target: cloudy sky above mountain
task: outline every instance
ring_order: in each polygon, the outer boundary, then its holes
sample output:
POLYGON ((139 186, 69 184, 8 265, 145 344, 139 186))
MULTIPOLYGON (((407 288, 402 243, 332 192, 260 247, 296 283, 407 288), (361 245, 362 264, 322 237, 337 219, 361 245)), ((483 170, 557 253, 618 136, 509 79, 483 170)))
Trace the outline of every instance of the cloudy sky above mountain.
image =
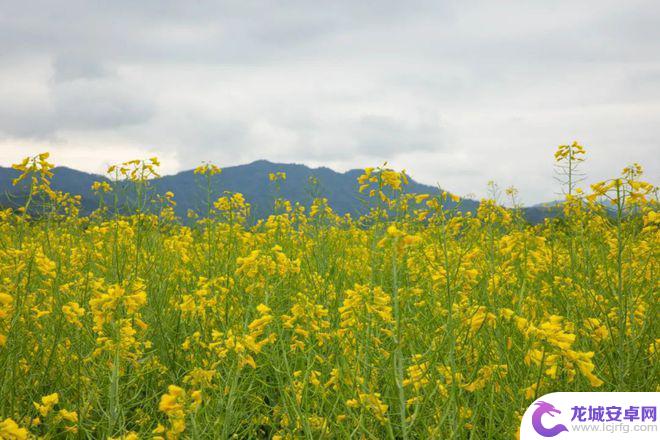
POLYGON ((56 163, 99 173, 109 164, 133 158, 160 156, 164 174, 189 169, 205 159, 226 166, 262 159, 327 166, 340 170, 375 165, 386 161, 424 183, 436 184, 462 195, 484 196, 488 180, 518 187, 526 204, 555 199, 558 188, 552 175, 552 154, 556 145, 577 139, 587 147, 589 158, 584 168, 592 181, 615 176, 625 164, 637 161, 645 166, 649 180, 658 185, 660 146, 660 4, 657 0, 529 1, 354 0, 206 1, 16 1, 0 0, 0 165, 8 165, 26 155, 48 150, 56 163))

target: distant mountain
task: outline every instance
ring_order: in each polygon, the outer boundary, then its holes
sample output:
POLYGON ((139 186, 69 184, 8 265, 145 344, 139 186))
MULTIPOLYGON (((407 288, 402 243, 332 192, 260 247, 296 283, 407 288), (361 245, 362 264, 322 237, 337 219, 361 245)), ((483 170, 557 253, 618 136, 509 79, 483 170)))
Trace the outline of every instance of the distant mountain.
MULTIPOLYGON (((251 205, 253 218, 263 218, 271 212, 275 198, 279 197, 308 206, 316 195, 327 198, 331 207, 339 214, 351 213, 354 217, 367 211, 364 201, 365 195, 358 192, 357 178, 362 174, 364 170, 351 170, 341 174, 326 167, 312 168, 298 164, 273 163, 265 160, 259 160, 248 164, 223 168, 221 173, 212 177, 213 201, 226 191, 242 193, 251 205), (280 193, 276 193, 275 186, 269 180, 269 173, 284 171, 287 176, 286 181, 281 184, 280 193), (319 184, 315 187, 310 184, 310 177, 315 178, 319 184)), ((155 193, 162 194, 171 190, 175 195, 177 214, 183 218, 189 209, 201 212, 206 195, 202 178, 191 170, 172 175, 164 176, 150 181, 155 193)), ((65 167, 55 167, 52 188, 82 197, 82 210, 85 215, 98 207, 98 198, 91 190, 91 185, 96 181, 109 181, 106 177, 79 171, 65 167)), ((12 187, 12 180, 20 174, 11 168, 0 167, 0 206, 11 207, 21 206, 24 202, 26 194, 25 186, 12 187)), ((553 216, 548 209, 540 207, 525 208, 526 215, 533 224, 548 216, 553 216)), ((405 192, 437 194, 440 189, 411 180, 405 192)), ((476 211, 479 202, 464 198, 461 203, 462 211, 476 211)))
MULTIPOLYGON (((91 189, 91 185, 96 181, 108 180, 101 176, 79 171, 65 167, 55 167, 51 187, 56 190, 67 192, 74 195, 81 195, 81 207, 83 212, 88 213, 98 207, 98 199, 91 189)), ((27 192, 25 181, 15 186, 11 182, 21 174, 12 168, 0 167, 0 207, 16 207, 24 205, 27 192)))

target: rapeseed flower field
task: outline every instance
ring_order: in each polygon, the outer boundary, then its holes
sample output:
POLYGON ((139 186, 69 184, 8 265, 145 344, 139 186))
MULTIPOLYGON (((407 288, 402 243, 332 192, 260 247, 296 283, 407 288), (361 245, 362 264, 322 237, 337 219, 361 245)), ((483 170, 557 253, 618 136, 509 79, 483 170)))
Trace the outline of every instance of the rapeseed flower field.
MULTIPOLYGON (((555 158, 566 199, 559 206, 563 215, 534 226, 526 222, 515 202, 516 190, 506 190, 514 205, 506 208, 494 200, 482 200, 476 213, 460 211, 460 199, 454 194, 407 194, 407 174, 383 167, 366 169, 356 184, 370 210, 360 218, 336 215, 326 199, 318 198, 308 207, 278 199, 269 218, 251 224, 249 202, 237 192, 206 200, 204 212, 190 212, 185 222, 174 215, 177 194, 152 194, 148 181, 157 175, 158 160, 131 161, 109 168, 113 180, 93 185, 101 200, 98 210, 86 217, 78 214, 80 198, 51 189, 52 166, 46 153, 14 165, 22 174, 16 181, 30 189, 23 208, 0 211, 0 438, 110 438, 399 439, 515 439, 524 409, 537 397, 553 391, 658 391, 658 255, 660 240, 657 188, 644 181, 640 165, 627 166, 621 176, 580 190, 577 175, 586 151, 576 143, 558 148, 555 158), (118 206, 120 189, 129 182, 135 190, 131 211, 118 206)), ((195 171, 202 187, 222 169, 205 163, 195 171)), ((286 184, 285 173, 273 173, 269 179, 274 186, 286 184)))

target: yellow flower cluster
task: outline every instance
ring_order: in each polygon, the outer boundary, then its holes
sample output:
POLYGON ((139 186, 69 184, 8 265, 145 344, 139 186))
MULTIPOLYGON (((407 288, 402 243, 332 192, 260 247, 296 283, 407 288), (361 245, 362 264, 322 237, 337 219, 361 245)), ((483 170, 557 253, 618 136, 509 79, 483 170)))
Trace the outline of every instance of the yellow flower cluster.
POLYGON ((162 395, 159 404, 158 409, 166 415, 169 423, 167 427, 160 424, 153 430, 154 440, 176 440, 186 429, 186 418, 187 414, 195 412, 201 404, 202 400, 202 396, 201 391, 194 391, 189 394, 182 388, 175 385, 169 385, 167 393, 162 395))
POLYGON ((386 165, 378 168, 366 168, 363 175, 358 178, 359 190, 360 194, 368 189, 369 198, 378 195, 382 202, 388 202, 389 198, 385 191, 388 190, 396 192, 400 192, 409 181, 405 171, 398 172, 394 170, 385 167, 386 165))
POLYGON ((95 283, 95 292, 89 303, 93 324, 92 329, 97 336, 96 341, 97 348, 92 355, 99 355, 104 352, 111 353, 118 351, 127 358, 135 360, 139 358, 142 348, 142 344, 137 338, 138 332, 146 330, 148 326, 141 318, 140 309, 147 303, 147 298, 144 284, 140 279, 125 287, 115 284, 106 288, 101 281, 95 283))
POLYGON ((285 172, 277 172, 273 173, 269 173, 268 177, 271 182, 281 181, 285 181, 287 176, 285 172))
POLYGON ((560 368, 566 373, 568 382, 572 382, 576 374, 575 366, 593 387, 600 387, 604 382, 593 374, 595 367, 592 361, 595 352, 581 352, 573 350, 572 347, 576 340, 576 335, 566 331, 574 329, 572 324, 565 325, 563 316, 551 315, 548 320, 536 326, 528 322, 528 320, 514 315, 513 318, 518 329, 528 338, 532 340, 532 344, 524 359, 527 365, 534 364, 544 370, 544 374, 551 379, 556 379, 560 368))
POLYGON ((246 202, 244 196, 238 192, 233 194, 224 196, 219 198, 214 204, 214 206, 217 210, 228 222, 232 223, 236 221, 243 222, 249 217, 250 209, 250 204, 246 202))
POLYGON ((50 179, 53 175, 52 169, 54 165, 48 162, 50 154, 46 152, 32 157, 27 157, 20 163, 12 165, 12 168, 22 173, 19 176, 13 180, 13 185, 16 185, 23 180, 29 177, 31 177, 34 184, 40 184, 49 189, 50 185, 50 179))
POLYGON ((24 440, 28 439, 28 432, 26 428, 22 428, 13 420, 8 418, 0 422, 0 439, 15 440, 24 440))
POLYGON ((220 174, 222 171, 218 166, 211 163, 204 163, 198 167, 194 169, 194 174, 205 175, 214 176, 212 175, 220 174))
POLYGON ((6 334, 2 333, 10 325, 9 320, 11 318, 13 309, 13 297, 7 293, 0 292, 0 347, 5 345, 7 338, 6 334))
POLYGON ((110 166, 107 170, 107 174, 112 175, 116 178, 121 178, 131 180, 129 181, 143 182, 156 177, 160 176, 157 171, 157 167, 161 165, 158 158, 154 157, 147 160, 130 160, 117 165, 110 166))
POLYGON ((556 161, 558 162, 568 158, 573 161, 583 161, 586 153, 584 147, 580 145, 576 140, 572 144, 560 145, 554 155, 556 161))
POLYGON ((59 424, 64 421, 64 425, 62 428, 65 432, 76 433, 78 432, 78 413, 75 411, 70 411, 64 408, 60 408, 56 413, 54 410, 55 406, 58 406, 59 402, 59 393, 54 393, 42 397, 40 402, 33 402, 34 408, 38 411, 39 417, 34 418, 31 422, 31 425, 36 426, 40 425, 43 423, 42 419, 52 419, 52 424, 59 424))
MULTIPOLYGON (((125 207, 102 205, 89 216, 78 216, 75 200, 50 189, 51 168, 47 155, 34 156, 16 166, 22 173, 16 188, 34 196, 23 208, 0 211, 0 438, 276 438, 514 438, 521 415, 532 400, 552 391, 658 391, 658 254, 660 225, 656 187, 641 180, 644 170, 634 163, 620 177, 595 184, 592 192, 579 190, 576 163, 583 163, 584 148, 576 144, 560 147, 555 164, 568 174, 566 197, 545 220, 531 225, 515 202, 516 191, 509 191, 513 209, 487 198, 472 211, 452 192, 409 193, 407 174, 384 167, 365 169, 356 185, 365 195, 363 216, 339 215, 318 192, 307 207, 278 198, 269 217, 252 222, 249 201, 239 193, 219 194, 214 188, 221 169, 206 163, 195 171, 208 186, 202 209, 183 220, 175 216, 174 193, 154 194, 149 180, 157 174, 157 160, 131 161, 110 168, 111 177, 94 186, 96 193, 117 198, 125 186, 140 194, 125 207)), ((272 173, 277 191, 289 183, 283 174, 272 173)))
POLYGON ((347 400, 346 404, 348 408, 358 408, 362 407, 372 414, 380 423, 385 423, 388 409, 388 405, 382 402, 380 393, 360 393, 356 398, 347 400))

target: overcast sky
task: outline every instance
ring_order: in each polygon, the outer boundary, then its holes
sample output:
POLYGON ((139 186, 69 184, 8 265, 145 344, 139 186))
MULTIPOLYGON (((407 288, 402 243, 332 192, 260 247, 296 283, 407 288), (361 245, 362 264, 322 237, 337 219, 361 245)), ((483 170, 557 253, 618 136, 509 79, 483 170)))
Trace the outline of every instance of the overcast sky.
POLYGON ((169 174, 194 167, 204 159, 226 167, 259 159, 329 166, 339 171, 389 162, 394 168, 404 168, 418 181, 435 184, 462 195, 484 196, 488 180, 519 187, 523 201, 529 204, 555 199, 558 188, 552 177, 552 155, 557 144, 580 140, 590 155, 584 167, 591 181, 616 176, 624 165, 637 161, 645 167, 648 179, 658 185, 660 158, 660 2, 656 0, 533 1, 349 0, 194 1, 166 0, 60 1, 0 0, 0 165, 8 165, 29 154, 48 150, 57 164, 100 173, 110 163, 156 155, 162 159, 162 172, 169 174))

